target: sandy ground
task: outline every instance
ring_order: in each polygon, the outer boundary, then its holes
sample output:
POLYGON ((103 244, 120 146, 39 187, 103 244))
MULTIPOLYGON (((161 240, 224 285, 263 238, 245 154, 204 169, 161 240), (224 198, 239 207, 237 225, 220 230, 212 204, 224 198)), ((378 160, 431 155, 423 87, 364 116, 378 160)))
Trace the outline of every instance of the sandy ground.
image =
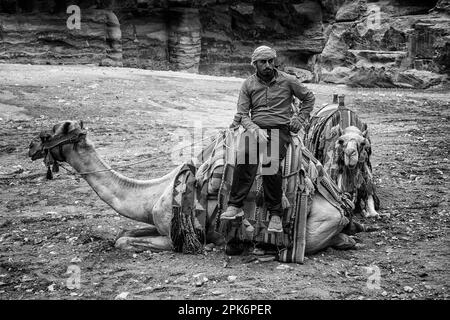
POLYGON ((118 296, 131 299, 449 299, 449 270, 449 139, 450 93, 442 92, 349 89, 343 86, 307 85, 316 93, 317 105, 330 101, 333 92, 345 93, 347 104, 368 123, 372 139, 374 172, 382 206, 380 212, 392 216, 364 222, 381 226, 378 232, 358 234, 364 248, 342 252, 330 249, 308 257, 303 265, 253 261, 249 256, 227 257, 221 249, 199 255, 186 255, 170 252, 127 252, 114 248, 114 240, 119 231, 143 226, 119 215, 99 199, 86 182, 61 170, 51 182, 45 179, 45 168, 42 161, 33 162, 27 157, 28 145, 40 130, 49 128, 61 120, 83 120, 100 155, 113 167, 149 159, 132 167, 118 169, 125 175, 136 178, 156 178, 176 167, 171 151, 180 141, 179 137, 193 137, 196 126, 202 125, 206 136, 228 126, 234 114, 238 92, 243 79, 211 77, 179 73, 120 68, 103 68, 92 66, 40 66, 0 64, 0 299, 113 299, 118 296), (208 281, 195 285, 195 276, 201 273, 208 281), (237 276, 233 282, 229 276, 237 276))

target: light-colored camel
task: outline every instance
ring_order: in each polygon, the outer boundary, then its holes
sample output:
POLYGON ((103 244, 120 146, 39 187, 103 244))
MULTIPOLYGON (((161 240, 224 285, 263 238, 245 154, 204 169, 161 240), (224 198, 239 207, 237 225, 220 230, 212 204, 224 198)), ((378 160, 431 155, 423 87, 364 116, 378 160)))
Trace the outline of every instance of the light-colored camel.
MULTIPOLYGON (((173 250, 170 233, 173 214, 172 209, 172 201, 174 180, 182 165, 177 167, 162 177, 150 180, 138 180, 126 177, 115 171, 101 159, 96 152, 92 143, 87 137, 82 124, 75 121, 67 121, 54 126, 53 130, 41 132, 40 137, 31 142, 29 152, 30 159, 49 158, 55 162, 66 162, 76 170, 87 182, 93 189, 99 197, 121 215, 131 219, 149 224, 149 228, 128 231, 120 235, 116 242, 116 246, 123 248, 141 248, 151 250, 173 250), (43 150, 47 149, 47 155, 43 150)), ((306 253, 312 253, 331 245, 342 245, 342 236, 341 231, 349 221, 331 204, 317 192, 312 199, 311 211, 307 221, 306 248, 306 253)), ((224 239, 212 230, 206 230, 206 243, 223 244, 224 239)), ((207 221, 206 225, 212 224, 207 221)))
POLYGON ((371 152, 370 140, 367 127, 364 124, 365 130, 361 131, 357 126, 350 125, 342 129, 342 121, 332 127, 332 116, 339 112, 350 114, 357 118, 355 114, 342 106, 343 110, 337 103, 326 105, 313 113, 312 124, 307 133, 305 143, 314 155, 324 166, 325 171, 334 181, 342 191, 355 195, 354 199, 356 210, 366 217, 379 217, 379 213, 376 210, 375 199, 376 195, 372 172, 369 159, 371 152), (320 136, 321 141, 313 140, 320 136), (320 143, 320 148, 317 150, 317 143, 320 143))
MULTIPOLYGON (((368 163, 364 157, 368 157, 364 150, 370 143, 367 138, 368 134, 367 130, 361 132, 361 130, 354 126, 349 126, 342 131, 339 127, 339 138, 337 139, 335 148, 338 149, 338 153, 339 157, 343 157, 345 168, 347 172, 357 169, 359 162, 363 166, 362 170, 368 175, 366 179, 371 181, 372 184, 373 178, 371 168, 368 167, 368 163), (339 152, 340 148, 343 152, 339 152)), ((367 195, 367 203, 366 208, 361 211, 365 217, 378 217, 379 213, 375 209, 373 194, 369 192, 367 195)), ((345 191, 344 176, 345 173, 338 173, 337 178, 337 184, 340 189, 345 191)), ((343 160, 338 158, 337 161, 341 161, 343 160)))

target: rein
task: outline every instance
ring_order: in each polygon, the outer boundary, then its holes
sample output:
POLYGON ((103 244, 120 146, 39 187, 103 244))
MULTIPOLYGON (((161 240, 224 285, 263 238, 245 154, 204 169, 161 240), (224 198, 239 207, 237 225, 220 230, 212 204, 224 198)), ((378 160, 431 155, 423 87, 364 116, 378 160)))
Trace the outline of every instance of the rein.
MULTIPOLYGON (((145 159, 128 164, 117 166, 113 168, 106 169, 86 172, 75 172, 71 170, 66 168, 62 163, 58 163, 58 161, 65 161, 65 159, 61 160, 55 160, 50 151, 55 147, 59 147, 59 153, 61 157, 63 155, 62 150, 62 146, 66 144, 75 144, 79 142, 83 137, 87 135, 87 131, 83 129, 76 128, 67 134, 63 136, 61 135, 55 136, 50 139, 45 140, 42 144, 42 151, 45 152, 44 162, 48 168, 47 173, 47 179, 53 179, 52 172, 59 172, 59 165, 68 172, 73 175, 83 175, 114 170, 118 168, 129 167, 141 163, 149 161, 150 159, 145 159), (50 166, 53 166, 51 171, 50 166)), ((178 148, 172 151, 180 151, 186 148, 194 146, 197 144, 210 139, 210 137, 206 137, 189 145, 178 148)), ((157 157, 152 159, 159 159, 157 157)))
MULTIPOLYGON (((58 147, 59 149, 59 155, 63 156, 62 150, 62 146, 66 144, 74 144, 78 143, 82 138, 86 136, 87 132, 86 130, 77 128, 64 135, 57 135, 49 139, 44 140, 42 143, 42 151, 45 153, 44 162, 47 167, 47 179, 51 180, 53 177, 52 172, 59 172, 59 166, 58 162, 50 152, 53 148, 58 147), (52 167, 52 169, 49 168, 52 167)), ((66 161, 63 159, 59 161, 66 161)))

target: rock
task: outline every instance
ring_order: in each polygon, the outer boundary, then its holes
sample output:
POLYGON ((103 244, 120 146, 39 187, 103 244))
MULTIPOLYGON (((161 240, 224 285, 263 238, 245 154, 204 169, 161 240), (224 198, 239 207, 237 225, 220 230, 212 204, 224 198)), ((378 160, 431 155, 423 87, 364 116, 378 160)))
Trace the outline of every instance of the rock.
POLYGON ((217 289, 212 291, 211 290, 211 294, 216 295, 223 295, 221 294, 227 293, 223 290, 221 289, 217 289))
POLYGON ((285 67, 284 70, 287 73, 293 75, 302 82, 307 82, 305 83, 313 82, 314 76, 312 72, 307 70, 293 67, 285 67))
POLYGON ((331 72, 327 72, 323 71, 322 70, 321 79, 324 82, 338 84, 344 84, 348 82, 348 78, 351 74, 351 70, 349 68, 345 67, 335 67, 331 72))
POLYGON ((336 21, 339 22, 355 21, 365 13, 367 9, 366 1, 364 0, 360 0, 356 1, 348 1, 343 5, 339 9, 336 14, 336 21))
POLYGON ((70 260, 72 261, 69 262, 74 263, 80 263, 81 261, 81 259, 77 257, 74 258, 70 260))
POLYGON ((449 14, 450 14, 450 0, 439 0, 436 4, 434 8, 433 7, 433 11, 439 12, 443 12, 449 14))
POLYGON ((276 267, 277 270, 291 270, 294 268, 290 266, 285 264, 282 264, 276 267))
POLYGON ((302 17, 311 22, 316 22, 321 23, 323 18, 322 13, 322 9, 320 3, 313 1, 306 1, 299 4, 293 4, 293 6, 296 12, 302 17))
POLYGON ((409 286, 406 286, 402 289, 404 289, 404 291, 408 292, 412 292, 413 290, 413 288, 409 286))
POLYGON ((230 282, 234 282, 237 278, 237 276, 231 275, 227 277, 227 280, 230 282))
POLYGON ((129 294, 129 292, 123 292, 119 294, 113 299, 116 300, 125 300, 129 294))
POLYGON ((408 70, 401 72, 398 76, 397 81, 400 83, 404 83, 409 85, 415 88, 424 89, 441 84, 446 77, 443 75, 423 70, 417 70, 411 69, 413 70, 408 70))
POLYGON ((194 283, 195 286, 198 287, 202 286, 204 283, 208 282, 209 279, 206 277, 204 273, 198 273, 200 274, 193 275, 194 283))

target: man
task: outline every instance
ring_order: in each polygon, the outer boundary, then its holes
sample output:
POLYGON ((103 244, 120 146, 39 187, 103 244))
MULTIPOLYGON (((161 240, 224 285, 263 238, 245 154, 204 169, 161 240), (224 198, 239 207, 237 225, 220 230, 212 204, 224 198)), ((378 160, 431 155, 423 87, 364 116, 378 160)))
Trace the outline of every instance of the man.
MULTIPOLYGON (((261 145, 267 145, 267 150, 272 150, 273 147, 278 148, 278 159, 270 158, 271 161, 276 161, 277 169, 275 173, 263 175, 263 181, 264 199, 271 216, 268 228, 268 232, 283 232, 282 219, 283 212, 282 203, 282 173, 280 163, 285 157, 290 140, 290 131, 297 133, 308 119, 315 102, 315 98, 312 92, 300 83, 298 79, 276 69, 275 65, 276 51, 268 46, 260 46, 253 52, 251 63, 256 69, 256 73, 249 77, 243 84, 240 91, 237 107, 237 116, 241 118, 241 124, 254 138, 261 145), (303 101, 298 115, 294 113, 291 106, 294 96, 303 101)), ((252 151, 259 155, 260 150, 249 150, 250 146, 240 147, 241 152, 245 152, 245 162, 238 161, 235 168, 227 211, 223 212, 220 218, 231 220, 244 215, 242 208, 243 202, 247 196, 254 181, 258 168, 258 164, 250 163, 249 158, 252 151)))

